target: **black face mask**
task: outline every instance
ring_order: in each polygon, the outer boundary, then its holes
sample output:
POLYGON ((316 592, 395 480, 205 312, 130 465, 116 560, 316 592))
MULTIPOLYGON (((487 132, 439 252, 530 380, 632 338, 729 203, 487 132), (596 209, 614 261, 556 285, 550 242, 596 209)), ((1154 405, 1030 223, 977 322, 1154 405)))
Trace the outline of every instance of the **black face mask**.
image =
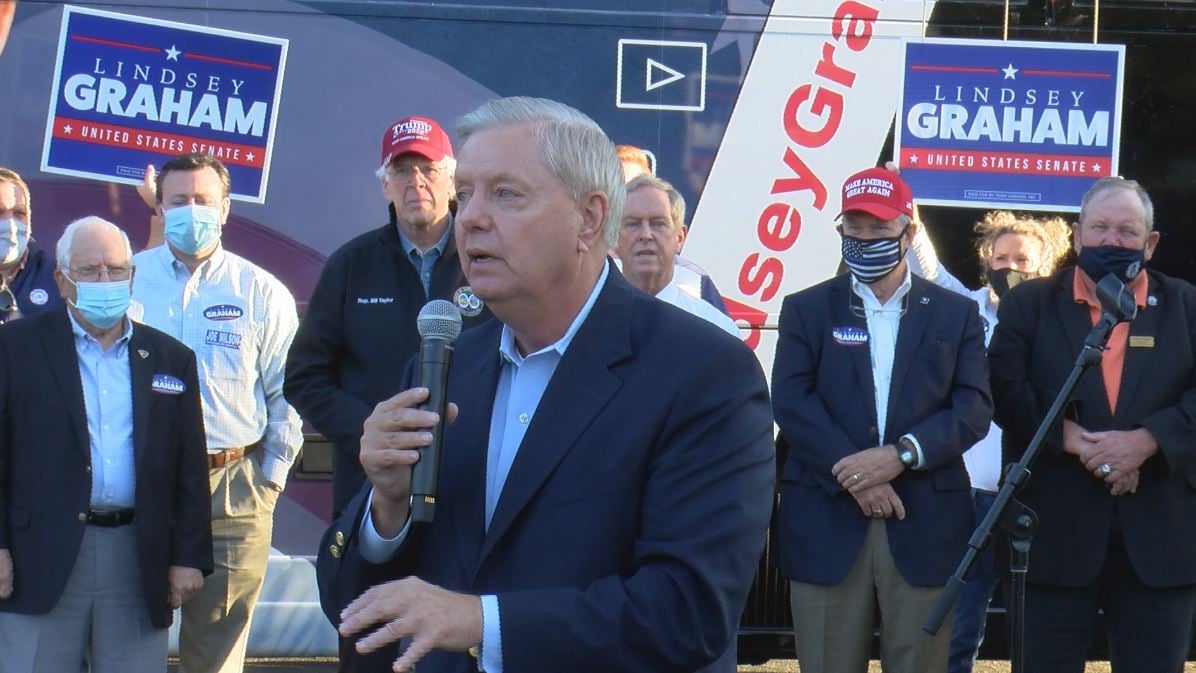
POLYGON ((989 284, 998 299, 1002 298, 1009 290, 1024 281, 1037 277, 1035 273, 1015 270, 1009 267, 998 270, 989 270, 988 275, 989 284))
POLYGON ((1141 270, 1144 264, 1144 249, 1133 249, 1110 245, 1099 246, 1082 248, 1077 259, 1078 266, 1086 273, 1093 282, 1098 282, 1107 275, 1112 274, 1125 283, 1132 281, 1141 270))

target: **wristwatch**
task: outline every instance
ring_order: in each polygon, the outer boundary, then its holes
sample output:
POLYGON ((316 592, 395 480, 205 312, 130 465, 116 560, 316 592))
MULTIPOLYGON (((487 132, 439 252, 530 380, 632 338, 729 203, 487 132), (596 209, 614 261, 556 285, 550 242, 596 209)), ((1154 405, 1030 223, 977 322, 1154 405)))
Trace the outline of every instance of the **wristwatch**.
POLYGON ((907 469, 914 469, 918 462, 917 450, 909 439, 902 437, 898 442, 897 447, 898 457, 903 466, 907 469))

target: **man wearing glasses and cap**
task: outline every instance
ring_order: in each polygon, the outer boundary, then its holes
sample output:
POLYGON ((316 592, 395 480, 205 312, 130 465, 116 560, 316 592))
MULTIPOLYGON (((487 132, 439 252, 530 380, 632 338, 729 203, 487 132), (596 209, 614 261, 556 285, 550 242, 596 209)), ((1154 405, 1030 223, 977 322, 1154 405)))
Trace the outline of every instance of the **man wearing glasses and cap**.
POLYGON ((884 169, 867 169, 848 178, 843 187, 840 232, 847 273, 787 297, 782 307, 772 381, 774 416, 791 449, 781 479, 781 509, 777 522, 780 568, 791 584, 797 655, 801 669, 831 673, 861 673, 867 669, 874 628, 880 627, 882 668, 900 673, 946 670, 950 628, 929 637, 920 626, 963 554, 971 529, 971 495, 962 453, 987 432, 992 412, 982 327, 971 301, 911 275, 904 258, 915 234, 910 189, 898 176, 884 169))
POLYGON ((24 316, 29 316, 59 307, 62 301, 53 280, 54 259, 31 239, 31 210, 29 190, 22 178, 14 171, 0 167, 0 324, 24 316))

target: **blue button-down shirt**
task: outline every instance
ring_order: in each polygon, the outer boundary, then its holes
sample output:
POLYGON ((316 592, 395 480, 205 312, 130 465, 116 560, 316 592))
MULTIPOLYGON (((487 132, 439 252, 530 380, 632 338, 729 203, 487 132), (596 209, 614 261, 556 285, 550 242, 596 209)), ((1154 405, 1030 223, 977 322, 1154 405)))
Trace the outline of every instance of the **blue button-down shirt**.
POLYGON ((91 477, 90 508, 95 509, 117 509, 133 507, 135 498, 135 474, 131 377, 127 345, 132 334, 132 322, 124 318, 125 330, 119 339, 105 350, 96 339, 85 331, 69 311, 83 391, 89 442, 91 477))
POLYGON ((444 232, 438 241, 430 249, 421 251, 404 233, 400 227, 396 226, 401 246, 420 277, 426 296, 430 294, 430 282, 432 271, 436 263, 443 254, 453 230, 453 224, 452 213, 446 216, 448 221, 444 232))
MULTIPOLYGON (((491 419, 487 451, 485 517, 487 528, 497 506, 505 481, 540 401, 558 365, 575 335, 590 313, 609 275, 609 264, 603 270, 589 297, 562 337, 555 342, 525 357, 518 352, 513 331, 505 324, 502 330, 499 351, 501 367, 491 419)), ((479 669, 491 673, 502 673, 502 648, 499 605, 496 595, 482 595, 481 600, 483 615, 483 640, 479 669)), ((393 539, 383 539, 374 529, 368 503, 362 525, 360 545, 362 556, 373 563, 384 562, 394 555, 405 538, 411 522, 393 539)))

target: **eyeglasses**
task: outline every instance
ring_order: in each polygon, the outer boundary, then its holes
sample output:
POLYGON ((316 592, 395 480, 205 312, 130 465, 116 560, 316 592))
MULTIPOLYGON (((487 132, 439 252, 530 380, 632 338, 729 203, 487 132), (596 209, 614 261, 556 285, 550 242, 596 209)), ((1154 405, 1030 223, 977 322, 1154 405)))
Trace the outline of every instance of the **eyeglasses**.
POLYGON ((91 282, 102 280, 103 273, 107 271, 107 278, 111 281, 120 281, 127 280, 131 277, 132 271, 132 266, 89 266, 69 269, 73 280, 91 282))
POLYGON ((421 175, 426 181, 433 182, 438 181, 443 173, 443 169, 435 165, 419 166, 398 165, 389 169, 387 173, 390 178, 397 181, 408 182, 412 180, 416 174, 421 175))
POLYGON ((848 301, 850 310, 855 317, 864 318, 871 316, 897 316, 899 319, 907 313, 908 309, 909 293, 907 292, 901 299, 901 305, 899 309, 887 308, 875 309, 865 308, 863 301, 854 291, 849 293, 848 301))

